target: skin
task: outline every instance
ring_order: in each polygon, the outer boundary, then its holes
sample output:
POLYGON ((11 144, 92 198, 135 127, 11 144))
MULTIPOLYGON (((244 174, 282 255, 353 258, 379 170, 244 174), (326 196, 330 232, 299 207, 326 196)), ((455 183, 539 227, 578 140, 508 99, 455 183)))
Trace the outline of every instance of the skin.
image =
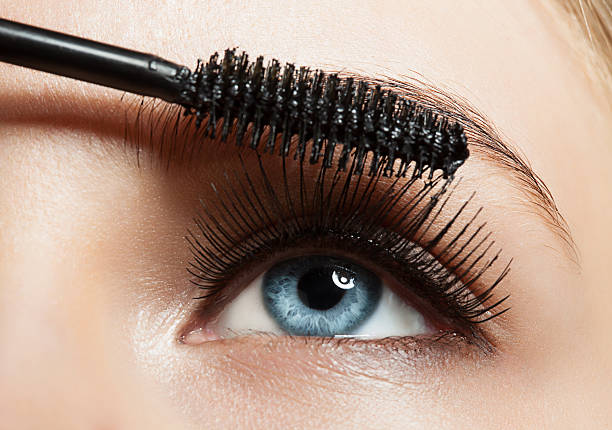
POLYGON ((281 337, 255 336, 185 346, 176 339, 194 317, 194 289, 185 268, 191 257, 183 237, 198 209, 198 198, 212 198, 207 184, 238 163, 233 149, 205 149, 201 164, 164 171, 154 162, 137 166, 134 148, 123 142, 126 103, 119 92, 0 63, 0 346, 0 428, 96 429, 115 428, 497 428, 601 428, 612 420, 610 376, 612 369, 609 257, 612 172, 612 112, 600 85, 589 77, 582 58, 569 48, 574 43, 559 16, 531 2, 362 2, 180 2, 132 2, 128 5, 107 1, 28 1, 26 5, 0 0, 0 16, 160 55, 188 65, 216 50, 236 46, 250 53, 311 66, 355 71, 368 75, 417 76, 467 99, 495 124, 506 140, 523 153, 551 191, 572 232, 578 252, 578 264, 509 176, 476 154, 462 169, 463 181, 444 216, 451 216, 472 191, 478 190, 472 210, 483 207, 483 218, 506 260, 513 258, 512 271, 495 294, 510 295, 511 310, 483 327, 496 349, 490 355, 450 341, 430 348, 408 342, 393 348, 355 342, 343 345, 281 337))

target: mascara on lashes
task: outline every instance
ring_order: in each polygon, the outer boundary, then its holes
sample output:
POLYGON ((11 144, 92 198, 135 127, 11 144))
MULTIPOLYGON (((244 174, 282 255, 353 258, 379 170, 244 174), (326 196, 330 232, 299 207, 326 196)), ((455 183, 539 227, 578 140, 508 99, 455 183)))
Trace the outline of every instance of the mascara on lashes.
POLYGON ((222 140, 226 140, 231 130, 236 130, 236 142, 239 146, 249 139, 249 146, 257 150, 263 144, 265 152, 277 152, 284 156, 289 154, 292 140, 298 138, 294 156, 302 159, 310 143, 310 164, 321 162, 327 167, 332 166, 336 147, 342 146, 337 168, 344 170, 350 155, 355 163, 354 173, 361 174, 366 158, 370 160, 370 175, 382 168, 384 175, 405 175, 411 162, 415 164, 413 175, 420 177, 428 169, 430 179, 435 169, 440 169, 444 177, 452 176, 468 157, 467 140, 461 125, 389 90, 348 79, 341 79, 336 75, 287 64, 283 67, 274 59, 265 67, 261 56, 251 63, 245 53, 238 55, 235 50, 226 50, 222 60, 215 52, 207 63, 199 62, 194 71, 159 57, 6 20, 0 18, 0 60, 6 62, 102 85, 141 95, 154 97, 183 106, 185 114, 195 118, 196 125, 206 127, 205 134, 214 137, 217 127, 221 125, 222 140), (394 166, 399 159, 399 167, 394 171, 394 166))

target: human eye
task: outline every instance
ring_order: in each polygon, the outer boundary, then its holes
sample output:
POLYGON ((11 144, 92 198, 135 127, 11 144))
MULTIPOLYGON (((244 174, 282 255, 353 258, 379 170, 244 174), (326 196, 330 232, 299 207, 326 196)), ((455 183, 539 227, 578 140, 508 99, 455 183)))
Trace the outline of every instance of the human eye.
MULTIPOLYGON (((264 76, 262 88, 244 88, 249 107, 237 106, 228 110, 221 122, 201 106, 189 113, 197 120, 188 123, 188 132, 211 145, 226 144, 228 139, 251 148, 236 152, 233 161, 225 160, 225 172, 211 182, 186 238, 192 255, 188 270, 198 291, 196 311, 180 336, 185 344, 262 332, 289 336, 366 338, 432 336, 442 333, 454 333, 485 348, 491 348, 481 324, 504 312, 507 296, 497 297, 492 292, 508 273, 509 263, 500 263, 500 254, 469 198, 456 197, 453 161, 443 151, 445 129, 461 130, 436 112, 397 98, 397 94, 333 76, 328 79, 317 71, 313 78, 289 65, 283 70, 274 61, 266 71, 258 60, 256 69, 264 76), (306 109, 299 104, 308 97, 317 110, 315 114, 326 131, 301 132, 300 117, 306 109), (362 139, 380 142, 377 150, 364 153, 347 143, 362 139), (411 121, 413 133, 403 134, 395 121, 411 121), (246 129, 242 116, 251 111, 254 129, 246 129), (397 159, 385 138, 394 139, 395 150, 407 151, 397 159), (295 138, 288 139, 283 130, 294 130, 295 138), (268 156, 266 152, 280 152, 281 158, 268 156), (343 149, 334 154, 333 148, 344 142, 343 149), (353 136, 357 131, 366 137, 353 136)), ((232 53, 227 53, 220 69, 214 62, 199 70, 233 70, 232 53)), ((184 124, 174 124, 171 128, 184 137, 184 124)), ((214 100, 204 94, 201 99, 215 110, 214 100)))
POLYGON ((357 336, 361 337, 426 334, 431 330, 420 313, 405 304, 376 273, 369 270, 362 265, 347 258, 329 255, 304 255, 283 260, 277 263, 250 283, 240 295, 223 311, 217 322, 217 330, 236 332, 238 328, 284 334, 307 336, 357 336))
POLYGON ((379 338, 387 337, 432 336, 451 331, 488 348, 479 324, 503 312, 504 297, 495 299, 491 291, 505 276, 509 267, 501 267, 490 285, 479 280, 495 265, 499 255, 476 213, 468 216, 469 198, 448 216, 441 216, 453 195, 452 181, 439 175, 429 182, 415 176, 393 177, 345 174, 320 166, 306 178, 304 164, 293 170, 276 169, 273 160, 264 163, 259 157, 256 163, 240 163, 242 172, 229 175, 211 186, 213 197, 204 202, 187 237, 193 258, 188 268, 199 291, 199 312, 182 339, 191 343, 259 332, 293 336, 379 338))

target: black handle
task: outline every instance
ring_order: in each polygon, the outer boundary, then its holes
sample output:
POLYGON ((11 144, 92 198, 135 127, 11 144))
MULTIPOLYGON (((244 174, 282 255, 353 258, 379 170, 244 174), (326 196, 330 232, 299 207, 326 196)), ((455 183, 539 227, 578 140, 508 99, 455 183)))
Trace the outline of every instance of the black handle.
POLYGON ((173 103, 185 103, 184 95, 190 74, 189 69, 149 54, 129 50, 61 33, 6 20, 0 18, 0 61, 35 69, 122 90, 142 95, 160 98, 173 103))

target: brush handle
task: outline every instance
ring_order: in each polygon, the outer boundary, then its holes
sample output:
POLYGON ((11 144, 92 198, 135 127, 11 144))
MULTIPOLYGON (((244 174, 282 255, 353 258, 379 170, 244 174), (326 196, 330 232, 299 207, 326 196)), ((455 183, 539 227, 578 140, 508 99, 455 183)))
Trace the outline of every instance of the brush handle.
POLYGON ((97 42, 3 19, 0 19, 0 61, 39 70, 137 94, 159 98, 172 103, 185 103, 185 92, 191 72, 185 67, 152 55, 97 42))

